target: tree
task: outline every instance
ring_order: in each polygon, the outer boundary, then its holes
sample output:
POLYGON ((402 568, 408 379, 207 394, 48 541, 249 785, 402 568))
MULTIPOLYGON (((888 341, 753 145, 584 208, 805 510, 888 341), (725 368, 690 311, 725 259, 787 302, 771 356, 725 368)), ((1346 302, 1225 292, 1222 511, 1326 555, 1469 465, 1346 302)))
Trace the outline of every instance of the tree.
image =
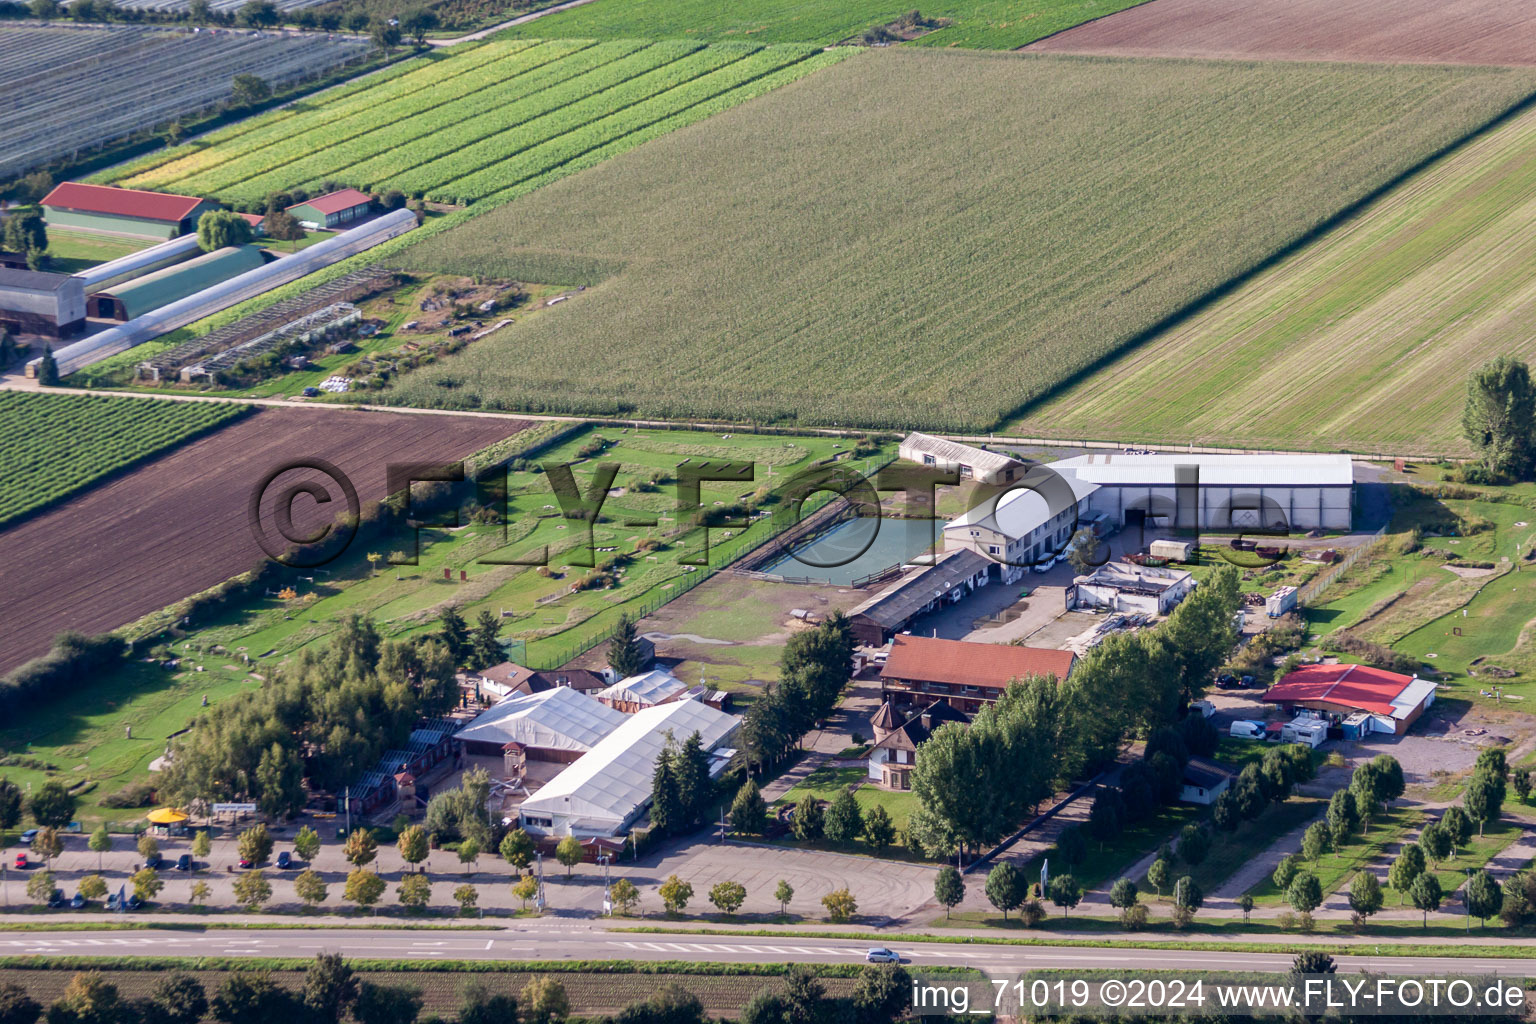
POLYGON ((98 852, 98 871, 103 870, 103 854, 112 850, 112 840, 105 824, 101 824, 91 835, 88 841, 88 848, 93 852, 98 852))
POLYGON ((29 6, 33 16, 41 20, 47 20, 57 17, 60 11, 60 6, 57 0, 31 0, 29 6))
POLYGON ((1413 882, 1409 891, 1410 898, 1414 906, 1423 912, 1423 926, 1427 930, 1427 912, 1438 910, 1443 898, 1443 891, 1437 876, 1432 873, 1426 872, 1419 875, 1413 882))
POLYGON ((1341 789, 1334 792, 1330 800, 1326 818, 1332 846, 1336 852, 1341 852, 1360 824, 1360 817, 1353 793, 1347 789, 1341 789))
POLYGON ((254 232, 249 222, 238 214, 229 210, 213 210, 204 213, 199 219, 197 229, 199 248, 206 253, 231 246, 248 245, 254 238, 254 232))
POLYGON ((455 888, 453 895, 454 900, 459 904, 459 911, 460 915, 466 915, 475 909, 478 899, 478 891, 472 884, 464 883, 455 888))
MULTIPOLYGON (((413 868, 427 859, 430 852, 430 845, 428 833, 422 826, 413 824, 400 832, 397 839, 397 849, 404 862, 413 868)), ((511 839, 511 832, 504 838, 503 847, 505 848, 506 841, 511 839)))
POLYGON ((302 809, 307 797, 303 783, 304 765, 298 751, 274 742, 260 757, 256 774, 259 807, 263 814, 273 818, 294 816, 302 809))
POLYGON ((518 1002, 511 994, 490 994, 480 982, 472 980, 465 983, 461 990, 461 1000, 456 1019, 461 1024, 507 1024, 518 1020, 518 1002))
POLYGON ((302 992, 302 1003, 317 1022, 341 1021, 358 997, 359 983, 358 979, 339 953, 318 953, 306 971, 302 992))
POLYGON ((691 884, 683 881, 674 874, 668 877, 661 885, 658 893, 663 902, 665 911, 670 914, 681 914, 694 893, 691 884))
POLYGON ((48 1010, 46 1017, 49 1024, 112 1024, 123 1019, 132 1009, 121 997, 117 988, 95 972, 75 973, 59 998, 48 1010))
POLYGON ((855 1024, 888 1024, 906 1018, 911 989, 911 976, 899 964, 887 963, 865 968, 861 973, 852 998, 855 1024))
POLYGON ((862 813, 851 792, 843 788, 832 800, 826 811, 823 828, 823 834, 828 841, 842 845, 851 845, 863 830, 862 813))
POLYGON ((1477 824, 1480 838, 1486 824, 1499 818, 1502 810, 1503 784, 1488 773, 1476 772, 1469 782, 1463 796, 1463 806, 1469 818, 1477 824))
MULTIPOLYGON (((474 837, 462 840, 457 851, 457 857, 464 866, 466 876, 472 873, 473 867, 481 852, 480 844, 474 837)), ((559 852, 557 847, 557 859, 559 856, 559 852)), ((567 840, 575 837, 566 837, 567 840)), ((561 863, 566 863, 562 858, 561 863)), ((560 845, 564 845, 565 839, 560 845)), ((578 840, 576 845, 580 845, 578 840)))
POLYGON ((1109 894, 1109 902, 1112 907, 1124 911, 1137 904, 1139 895, 1135 883, 1128 878, 1122 877, 1111 886, 1109 894))
POLYGON ((5 248, 23 255, 46 252, 49 244, 44 219, 38 212, 29 210, 13 213, 4 220, 4 229, 0 233, 5 248))
POLYGON ((1390 807, 1391 801, 1399 798, 1405 793, 1406 781, 1402 767, 1395 757, 1387 754, 1382 754, 1372 759, 1372 763, 1377 767, 1381 796, 1386 805, 1390 807))
POLYGON ((347 836, 343 848, 345 859, 355 867, 360 868, 372 862, 377 857, 377 842, 368 828, 357 828, 347 836))
POLYGON ((415 1024, 424 1001, 419 990, 398 986, 379 985, 369 981, 363 981, 359 987, 357 999, 352 1009, 353 1019, 359 1024, 415 1024))
POLYGON ((51 898, 56 887, 56 879, 51 871, 45 870, 30 877, 26 885, 26 892, 29 898, 40 904, 46 904, 51 898))
POLYGON ((271 27, 279 23, 281 16, 275 4, 270 0, 248 0, 237 13, 237 23, 244 27, 256 28, 271 27))
POLYGON ((1199 825, 1189 824, 1181 830, 1178 848, 1178 854, 1184 861, 1192 866, 1196 866, 1204 861, 1210 850, 1209 834, 1199 825))
POLYGON ((70 824, 74 817, 77 805, 77 799, 62 782, 55 780, 43 783, 32 796, 29 802, 29 808, 36 823, 42 827, 62 827, 70 824))
POLYGON ((1064 918, 1070 909, 1078 905, 1083 895, 1083 889, 1072 874, 1063 874, 1051 878, 1049 897, 1054 904, 1063 908, 1064 918))
POLYGON ((108 887, 104 879, 98 874, 84 876, 78 883, 77 890, 82 897, 87 900, 98 900, 104 898, 108 891, 108 887))
POLYGON ((1101 544, 1095 531, 1089 527, 1078 528, 1072 537, 1067 552, 1068 561, 1080 576, 1090 574, 1097 567, 1104 564, 1105 560, 1101 553, 1101 544))
POLYGON ((231 86, 231 103, 235 108, 248 108, 258 105, 271 97, 271 88, 261 77, 248 73, 234 75, 231 86))
POLYGON ((1532 789, 1532 781, 1530 769, 1523 767, 1514 769, 1510 782, 1522 804, 1527 801, 1532 789))
POLYGON ((501 856, 517 871, 525 870, 533 860, 535 844, 527 832, 520 828, 508 832, 502 839, 499 850, 501 856))
POLYGON ((712 887, 709 893, 709 900, 718 909, 727 915, 734 915, 741 907, 747 894, 744 886, 737 882, 727 880, 718 883, 712 887))
POLYGON ((1330 833, 1328 825, 1323 822, 1314 822, 1304 832, 1302 843, 1302 857, 1316 864, 1327 850, 1330 843, 1330 833))
POLYGON ((1176 921, 1183 925, 1187 924, 1203 904, 1203 892, 1190 876, 1181 877, 1174 885, 1173 894, 1176 921))
POLYGON ((359 866, 349 873, 346 880, 343 896, 347 901, 352 902, 363 908, 373 907, 385 893, 386 883, 377 874, 359 866))
POLYGON ((387 52, 399 45, 401 41, 401 31, 397 25, 392 25, 388 19, 376 18, 369 25, 370 39, 374 46, 380 50, 387 52))
POLYGON ((436 12, 426 8, 414 8, 406 12, 400 19, 400 27, 406 34, 410 36, 417 46, 425 45, 427 34, 438 26, 439 20, 436 12))
POLYGON ((461 665, 472 652, 468 628, 462 616, 454 606, 449 605, 440 613, 438 638, 447 650, 454 664, 461 665))
POLYGON ((522 909, 526 909, 527 901, 535 897, 538 893, 538 880, 532 875, 523 875, 512 886, 512 893, 522 901, 522 909))
POLYGON ((1453 857, 1458 855, 1460 847, 1465 845, 1471 834, 1471 823, 1466 813, 1462 808, 1453 805, 1445 809, 1439 824, 1451 841, 1453 857))
POLYGON ((822 898, 822 903, 828 913, 828 918, 831 922, 840 923, 849 921, 857 912, 857 902, 849 889, 845 887, 831 891, 822 898))
POLYGON ((1147 882, 1153 885, 1159 899, 1161 898, 1161 889, 1168 881, 1170 871, 1168 861, 1159 857, 1150 866, 1147 873, 1147 882))
POLYGON ((273 848, 273 840, 264 824, 258 824, 243 831, 238 838, 237 845, 240 857, 254 866, 262 865, 270 856, 273 848))
POLYGON ((397 887, 398 902, 407 907, 417 909, 424 907, 430 902, 432 885, 427 875, 413 872, 405 875, 397 887))
POLYGON ((287 991, 273 982, 268 973, 243 970, 237 970, 229 974, 222 983, 211 1001, 212 1014, 216 1020, 229 1024, 262 1024, 295 1016, 299 1011, 295 998, 287 991))
POLYGON ((1368 918, 1380 910, 1384 902, 1384 897, 1379 882, 1370 871, 1361 871, 1356 874, 1352 880, 1348 895, 1349 904, 1352 910, 1363 918, 1368 918))
POLYGON ((670 741, 658 755, 653 772, 652 788, 651 819, 653 830, 663 835, 672 833, 685 827, 689 823, 688 810, 682 802, 676 765, 676 750, 670 741))
POLYGON ((739 1018, 740 1024, 786 1024, 788 1009, 785 999, 768 988, 762 988, 751 996, 741 1010, 739 1018))
POLYGON ((1123 831, 1124 804, 1117 789, 1101 789, 1095 798, 1091 807, 1087 825, 1089 835, 1096 840, 1101 853, 1105 844, 1117 838, 1123 831))
POLYGON ((767 813, 767 806, 756 783, 749 778, 737 792, 730 809, 730 824, 735 831, 746 834, 760 834, 766 829, 767 813))
POLYGON ((21 821, 24 803, 24 798, 21 788, 7 778, 0 776, 0 831, 8 831, 16 827, 21 821))
POLYGON ((647 664, 644 646, 638 634, 636 621, 626 613, 620 616, 607 651, 607 662, 620 679, 635 676, 645 671, 647 664))
POLYGON ((1368 832, 1369 823, 1376 813, 1386 788, 1381 769, 1373 762, 1366 762, 1357 766, 1352 774, 1349 788, 1354 795, 1358 812, 1364 829, 1368 832))
POLYGON ((1332 956, 1326 953, 1314 951, 1306 951, 1295 955, 1291 972, 1292 975, 1335 974, 1337 968, 1332 956))
POLYGON ((191 846, 190 851, 195 858, 207 858, 211 852, 211 839, 207 830, 198 830, 195 834, 191 846))
POLYGON ((947 864, 940 868, 936 876, 934 890, 935 899, 946 908, 946 919, 950 917, 952 909, 963 901, 965 893, 964 881, 958 870, 951 865, 947 864))
POLYGON ((1468 913, 1479 917, 1484 927, 1488 917, 1497 916, 1503 905, 1504 896, 1502 891, 1486 868, 1474 872, 1465 885, 1465 896, 1468 913))
POLYGON ((615 911, 626 916, 632 913, 640 900, 640 893, 631 881, 626 878, 622 878, 613 883, 610 889, 609 897, 615 911))
POLYGON ((190 893, 190 901, 192 905, 197 906, 205 904, 211 894, 211 889, 206 882, 199 880, 193 884, 190 893))
POLYGON ((212 15, 211 0, 191 0, 189 7, 189 17, 193 24, 200 26, 208 24, 212 15))
POLYGON ((259 869, 242 873, 234 882, 234 893, 236 902, 251 912, 257 912, 272 896, 272 885, 265 879, 263 870, 259 869))
POLYGON ((1389 869, 1388 879, 1389 885, 1400 894, 1400 905, 1405 895, 1409 893, 1413 882, 1426 870, 1426 858, 1422 847, 1417 844, 1405 844, 1389 869))
POLYGON ((821 838, 824 830, 824 813, 821 801, 813 796, 807 796, 795 805, 793 815, 793 831, 796 838, 802 841, 813 841, 821 838))
POLYGON ((984 893, 993 906, 1002 911, 1005 921, 1009 911, 1017 908, 1023 901, 1027 892, 1027 884, 1018 870, 1010 863, 1003 861, 995 864, 988 874, 984 887, 984 893))
POLYGON ((159 872, 151 868, 142 868, 130 877, 129 881, 133 888, 134 894, 138 899, 147 902, 154 900, 163 888, 164 882, 160 877, 159 872))
POLYGON ((563 985, 553 976, 545 975, 530 979, 523 989, 520 1000, 523 1010, 523 1020, 528 1024, 551 1024, 565 1019, 569 1014, 569 1001, 563 985))
POLYGON ((1490 482, 1527 479, 1531 471, 1534 450, 1533 431, 1536 427, 1536 395, 1526 363, 1508 356, 1502 356, 1486 363, 1469 377, 1462 421, 1463 430, 1490 482))
POLYGON ((62 836, 56 828, 49 826, 39 830, 33 839, 31 845, 33 852, 44 858, 50 868, 52 860, 62 854, 64 847, 62 836))
POLYGON ((1237 903, 1244 916, 1244 923, 1247 924, 1255 902, 1253 896, 1249 893, 1245 892, 1239 898, 1237 903))
POLYGON ((205 988, 194 976, 178 971, 165 976, 157 982, 150 995, 149 1004, 153 1009, 152 1019, 159 1024, 198 1024, 207 1014, 209 1008, 205 988))
POLYGON ((1301 871, 1293 878, 1285 893, 1286 902, 1300 914, 1309 914, 1322 904, 1323 896, 1320 881, 1315 875, 1307 871, 1301 871))
POLYGON ((312 869, 307 868, 295 877, 294 886, 295 895, 307 906, 314 907, 325 901, 327 897, 327 887, 321 875, 312 869))
POLYGON ((473 664, 486 667, 498 664, 506 659, 498 637, 500 623, 497 615, 489 610, 483 610, 477 615, 476 626, 471 636, 470 647, 470 657, 473 664))
POLYGON ((567 869, 567 878, 571 877, 574 866, 580 863, 584 855, 580 840, 573 836, 566 836, 560 840, 556 848, 555 855, 557 861, 567 869))
POLYGON ((1449 831, 1438 822, 1431 822, 1422 829, 1418 840, 1418 844, 1432 863, 1436 865, 1450 856, 1452 851, 1452 843, 1449 831))
POLYGON ((141 858, 148 860, 158 856, 161 852, 159 844, 154 836, 147 832, 140 835, 137 842, 137 850, 141 858))
POLYGON ((56 360, 53 354, 51 344, 45 343, 43 354, 40 360, 37 375, 37 380, 41 386, 59 386, 60 378, 56 360))
POLYGON ((883 804, 875 804, 865 816, 864 823, 864 836, 871 848, 877 852, 882 851, 894 841, 896 832, 895 825, 883 804))
POLYGON ((311 827, 306 825, 299 830, 293 841, 294 851, 306 863, 313 861, 318 854, 321 844, 321 840, 317 831, 311 827))
POLYGON ((263 228, 266 235, 277 240, 299 240, 305 238, 307 233, 300 223, 283 207, 270 200, 263 216, 263 228))

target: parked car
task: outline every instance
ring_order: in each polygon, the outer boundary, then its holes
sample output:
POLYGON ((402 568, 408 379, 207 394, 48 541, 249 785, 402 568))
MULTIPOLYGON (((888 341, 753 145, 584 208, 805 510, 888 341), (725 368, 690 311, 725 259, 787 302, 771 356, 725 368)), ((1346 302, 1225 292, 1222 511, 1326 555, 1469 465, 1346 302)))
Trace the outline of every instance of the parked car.
POLYGON ((319 388, 312 386, 308 386, 302 389, 302 393, 303 397, 318 397, 321 393, 319 388))
POLYGON ((249 858, 242 857, 239 861, 239 867, 242 869, 249 869, 253 867, 253 863, 249 858))
POLYGON ((47 906, 51 908, 59 908, 64 906, 66 902, 64 891, 56 887, 48 899, 47 906))
POLYGON ((1215 712, 1215 706, 1211 701, 1205 700, 1198 700, 1189 703, 1189 712, 1192 714, 1198 714, 1200 717, 1208 719, 1212 717, 1215 712))
POLYGON ((1261 740, 1265 738, 1265 723, 1247 720, 1238 720, 1232 722, 1229 728, 1229 735, 1234 738, 1241 739, 1261 740))
POLYGON ((20 837, 20 843, 24 845, 30 845, 41 830, 35 828, 24 831, 20 837))
POLYGON ((15 857, 14 866, 16 870, 26 870, 29 866, 28 857, 25 852, 18 852, 15 857))
POLYGON ((1218 688, 1225 690, 1238 688, 1239 680, 1235 675, 1229 674, 1221 674, 1216 677, 1215 683, 1218 688))
POLYGON ((1250 688, 1254 686, 1256 681, 1254 675, 1243 675, 1240 680, 1240 685, 1244 688, 1250 688))
POLYGON ((293 862, 291 854, 287 851, 282 851, 277 855, 276 862, 277 868, 286 870, 292 867, 293 862))
POLYGON ((900 963, 900 956, 889 948, 877 947, 868 949, 866 956, 866 961, 872 963, 900 963))
POLYGON ((183 853, 178 858, 176 865, 176 870, 185 872, 193 870, 195 865, 194 860, 191 854, 183 853))
POLYGON ((126 902, 126 908, 129 910, 137 910, 143 906, 143 901, 136 895, 128 895, 126 902))
POLYGON ((110 911, 115 911, 120 909, 119 893, 115 892, 109 892, 106 904, 106 909, 110 911))
POLYGON ((87 901, 78 891, 69 901, 70 907, 74 909, 82 909, 86 907, 87 901))
POLYGON ((161 854, 157 852, 146 858, 143 866, 147 869, 154 869, 158 870, 161 866, 163 862, 163 858, 161 854))

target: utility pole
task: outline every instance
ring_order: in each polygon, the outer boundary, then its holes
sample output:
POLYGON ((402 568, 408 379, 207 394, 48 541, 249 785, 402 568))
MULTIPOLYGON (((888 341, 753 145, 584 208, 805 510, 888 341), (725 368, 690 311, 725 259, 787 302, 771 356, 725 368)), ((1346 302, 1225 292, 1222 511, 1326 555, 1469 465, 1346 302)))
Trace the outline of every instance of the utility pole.
POLYGON ((346 831, 349 836, 351 832, 350 813, 350 786, 347 786, 344 791, 344 806, 346 826, 346 831))

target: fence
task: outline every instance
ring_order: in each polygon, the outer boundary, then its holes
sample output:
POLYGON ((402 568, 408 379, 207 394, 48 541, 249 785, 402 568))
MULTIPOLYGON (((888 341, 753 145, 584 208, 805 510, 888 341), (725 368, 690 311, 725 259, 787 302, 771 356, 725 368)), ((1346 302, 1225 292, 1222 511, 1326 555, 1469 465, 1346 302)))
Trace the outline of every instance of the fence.
POLYGON ((1297 593, 1297 605, 1301 607, 1308 606, 1319 598, 1330 586, 1362 557, 1366 555, 1387 532, 1388 524, 1384 524, 1370 536, 1369 540, 1358 545, 1346 556, 1300 587, 1297 593))

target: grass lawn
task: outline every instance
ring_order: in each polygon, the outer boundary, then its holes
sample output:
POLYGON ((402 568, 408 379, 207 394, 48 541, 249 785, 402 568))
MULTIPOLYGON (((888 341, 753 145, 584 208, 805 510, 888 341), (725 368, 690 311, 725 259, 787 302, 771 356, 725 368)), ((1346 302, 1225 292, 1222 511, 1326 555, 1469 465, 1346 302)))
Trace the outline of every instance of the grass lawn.
MULTIPOLYGON (((797 803, 812 796, 829 802, 850 786, 860 784, 853 797, 863 813, 878 805, 884 807, 896 827, 897 836, 894 844, 880 855, 901 857, 905 859, 922 859, 920 852, 906 847, 905 830, 910 815, 920 806, 914 793, 887 790, 868 782, 867 770, 862 764, 838 767, 829 764, 819 767, 772 805, 775 809, 781 806, 797 803)), ((848 850, 825 842, 803 843, 789 836, 782 840, 785 844, 817 849, 848 850)), ((853 849, 859 852, 873 852, 861 838, 853 849)))
MULTIPOLYGON (((399 261, 412 270, 541 280, 532 270, 563 260, 612 269, 554 316, 508 330, 402 379, 383 399, 408 406, 529 408, 610 415, 682 416, 984 431, 1300 238, 1341 209, 1536 91, 1536 72, 1447 67, 1057 58, 899 47, 870 50, 433 235, 407 242, 399 261), (935 281, 945 282, 937 297, 915 301, 935 281)), ((644 9, 598 3, 568 12, 587 17, 644 9)))
MULTIPOLYGON (((1376 818, 1371 824, 1369 834, 1359 835, 1339 853, 1325 853, 1316 864, 1306 863, 1302 867, 1317 877, 1325 896, 1345 885, 1356 872, 1376 861, 1384 849, 1401 841, 1407 832, 1417 827, 1423 817, 1422 811, 1397 808, 1376 818)), ((1284 893, 1275 886, 1271 877, 1267 877, 1248 891, 1260 906, 1284 905, 1284 893)), ((1385 889, 1385 867, 1378 873, 1385 889)))
MULTIPOLYGON (((1170 873, 1175 880, 1188 873, 1207 895, 1244 865, 1263 854, 1276 840, 1320 815, 1326 809, 1326 801, 1314 798, 1294 797, 1284 803, 1270 806, 1257 820, 1242 823, 1235 833, 1213 832, 1214 841, 1205 860, 1192 867, 1180 861, 1174 864, 1170 873)), ((1155 891, 1144 877, 1135 880, 1146 901, 1154 899, 1155 891)))
POLYGON ((48 245, 49 263, 45 270, 61 273, 76 274, 95 266, 157 244, 157 240, 122 237, 53 228, 48 229, 48 245))
MULTIPOLYGON (((1449 895, 1465 884, 1468 870, 1477 870, 1483 867, 1507 847, 1519 839, 1525 830, 1518 825, 1503 819, 1486 827, 1483 836, 1472 835, 1467 844, 1461 848, 1453 858, 1431 868, 1438 879, 1444 892, 1449 895)), ((1388 894, 1387 902, 1391 906, 1397 894, 1386 885, 1383 877, 1383 888, 1388 894)))

